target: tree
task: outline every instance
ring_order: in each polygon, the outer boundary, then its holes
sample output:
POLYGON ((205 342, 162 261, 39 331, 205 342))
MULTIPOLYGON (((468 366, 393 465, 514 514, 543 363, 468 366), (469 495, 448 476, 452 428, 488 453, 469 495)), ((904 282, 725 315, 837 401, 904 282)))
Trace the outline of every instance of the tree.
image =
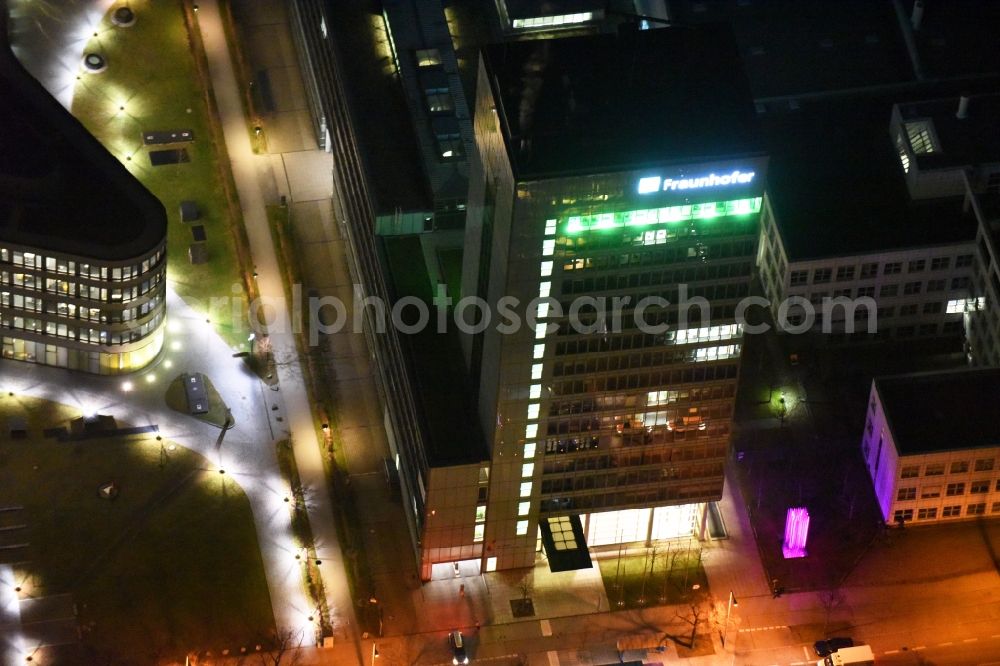
POLYGON ((691 627, 689 636, 682 638, 675 636, 669 636, 672 640, 689 649, 694 647, 696 642, 699 628, 703 629, 707 628, 709 632, 721 626, 720 611, 711 595, 705 596, 695 595, 684 604, 679 607, 675 614, 675 619, 679 620, 687 634, 687 627, 691 627))
POLYGON ((525 601, 529 598, 533 590, 533 577, 531 573, 527 573, 520 580, 517 587, 521 594, 521 599, 525 601))
POLYGON ((275 650, 268 652, 262 652, 258 655, 262 666, 293 666, 299 662, 301 654, 298 648, 302 647, 303 637, 303 631, 299 629, 286 628, 276 631, 274 639, 275 650))
POLYGON ((846 596, 836 583, 829 588, 821 591, 817 595, 824 612, 824 636, 828 632, 830 623, 835 612, 842 608, 846 603, 846 596))

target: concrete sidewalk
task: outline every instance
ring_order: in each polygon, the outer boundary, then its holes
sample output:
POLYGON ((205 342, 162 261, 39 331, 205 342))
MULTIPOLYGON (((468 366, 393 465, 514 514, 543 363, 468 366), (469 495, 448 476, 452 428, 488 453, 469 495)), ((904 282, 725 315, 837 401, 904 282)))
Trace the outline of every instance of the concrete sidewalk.
POLYGON ((308 512, 318 554, 323 560, 319 567, 324 583, 330 615, 327 619, 333 628, 335 640, 354 643, 357 639, 354 613, 328 491, 326 475, 312 411, 299 359, 277 259, 264 206, 276 202, 267 198, 265 185, 270 177, 268 160, 253 153, 240 92, 217 3, 213 0, 199 2, 197 18, 205 46, 213 88, 257 274, 257 283, 262 299, 278 305, 268 326, 284 405, 301 482, 309 499, 308 512))
POLYGON ((302 586, 291 534, 290 512, 283 500, 290 492, 278 469, 274 442, 283 435, 282 411, 270 410, 273 394, 233 355, 234 351, 205 324, 205 313, 192 310, 168 287, 168 320, 164 351, 156 361, 141 372, 122 377, 103 377, 21 362, 0 361, 3 370, 0 386, 4 391, 51 400, 79 408, 81 412, 112 415, 119 423, 136 426, 156 426, 163 437, 200 453, 240 485, 250 500, 276 624, 309 629, 303 619, 310 611, 302 586), (236 421, 218 446, 220 431, 216 427, 168 408, 163 397, 168 384, 183 372, 202 372, 214 383, 236 421))

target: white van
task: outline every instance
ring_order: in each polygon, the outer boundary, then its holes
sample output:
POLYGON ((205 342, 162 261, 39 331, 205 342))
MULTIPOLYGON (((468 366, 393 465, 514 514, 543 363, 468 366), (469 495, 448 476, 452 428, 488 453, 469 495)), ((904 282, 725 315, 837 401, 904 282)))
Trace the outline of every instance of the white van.
POLYGON ((847 648, 842 648, 824 658, 817 661, 817 666, 874 666, 874 656, 870 646, 866 645, 861 645, 847 648))

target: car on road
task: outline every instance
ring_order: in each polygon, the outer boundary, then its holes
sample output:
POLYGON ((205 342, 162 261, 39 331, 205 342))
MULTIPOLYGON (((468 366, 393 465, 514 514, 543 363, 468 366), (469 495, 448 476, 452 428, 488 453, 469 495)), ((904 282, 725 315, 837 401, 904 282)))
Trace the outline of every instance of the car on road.
POLYGON ((818 657, 825 657, 842 648, 853 647, 854 643, 853 639, 849 637, 834 637, 822 640, 819 640, 814 643, 814 649, 818 657))
POLYGON ((460 630, 450 631, 449 638, 449 643, 452 650, 452 664, 455 666, 469 664, 469 658, 467 653, 463 635, 460 630))

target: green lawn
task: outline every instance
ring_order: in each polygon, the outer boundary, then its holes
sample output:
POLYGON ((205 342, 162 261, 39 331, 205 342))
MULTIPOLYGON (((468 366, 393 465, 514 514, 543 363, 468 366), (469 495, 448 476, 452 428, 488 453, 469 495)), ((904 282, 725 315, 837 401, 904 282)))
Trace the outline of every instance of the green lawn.
POLYGON ((208 412, 204 414, 190 414, 189 407, 184 385, 186 375, 182 374, 173 379, 167 388, 165 395, 165 402, 172 409, 182 414, 189 415, 193 418, 207 422, 220 428, 226 427, 231 414, 227 405, 208 377, 203 376, 209 408, 208 412))
POLYGON ((233 649, 265 642, 275 628, 249 503, 239 487, 198 454, 164 440, 165 461, 159 443, 150 435, 63 442, 42 436, 42 429, 62 425, 79 411, 45 401, 4 395, 0 401, 0 414, 22 416, 29 424, 29 439, 9 440, 6 429, 0 431, 0 506, 23 505, 20 517, 27 526, 28 561, 18 566, 32 596, 71 592, 79 610, 84 643, 102 663, 144 663, 162 657, 182 658, 187 651, 233 649), (98 498, 98 486, 113 481, 121 488, 114 501, 98 498))
MULTIPOLYGON (((86 49, 106 56, 109 69, 97 75, 81 73, 75 90, 72 113, 164 204, 168 217, 168 276, 179 294, 196 309, 208 313, 212 297, 245 299, 232 229, 242 224, 241 219, 231 219, 220 169, 220 156, 210 130, 208 109, 189 39, 180 2, 173 0, 161 2, 132 2, 138 21, 130 28, 115 28, 106 17, 86 49), (184 145, 191 157, 188 163, 153 167, 141 136, 145 130, 193 129, 195 141, 184 145), (190 225, 179 222, 179 202, 190 199, 198 204, 207 236, 208 263, 196 266, 190 264, 187 251, 192 241, 190 225)), ((233 329, 231 307, 211 307, 211 318, 222 335, 232 344, 245 344, 246 331, 233 329)))
POLYGON ((633 608, 680 603, 690 598, 693 592, 704 596, 708 591, 707 579, 698 554, 699 550, 697 542, 687 551, 687 541, 671 542, 670 551, 663 545, 654 552, 651 548, 646 554, 632 554, 621 557, 606 557, 598 560, 607 595, 612 608, 633 608), (697 590, 692 589, 697 584, 697 590))

